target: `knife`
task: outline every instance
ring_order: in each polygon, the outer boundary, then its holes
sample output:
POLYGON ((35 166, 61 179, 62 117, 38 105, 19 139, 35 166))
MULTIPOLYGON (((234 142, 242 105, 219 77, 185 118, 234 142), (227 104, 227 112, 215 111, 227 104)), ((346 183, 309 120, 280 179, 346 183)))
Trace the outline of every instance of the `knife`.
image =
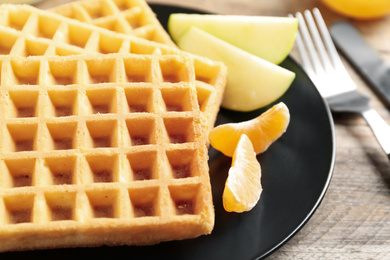
POLYGON ((352 24, 345 22, 335 22, 330 28, 330 33, 337 47, 346 58, 367 83, 371 86, 388 108, 390 108, 390 65, 384 62, 376 51, 375 52, 361 36, 356 28, 352 24))

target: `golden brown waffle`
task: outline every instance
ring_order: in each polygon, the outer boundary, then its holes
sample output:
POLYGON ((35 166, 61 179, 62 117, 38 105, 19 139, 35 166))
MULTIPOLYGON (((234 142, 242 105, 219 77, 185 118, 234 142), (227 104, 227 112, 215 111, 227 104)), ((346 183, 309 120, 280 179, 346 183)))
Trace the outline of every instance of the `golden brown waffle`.
POLYGON ((75 56, 28 57, 2 56, 1 60, 0 181, 0 251, 83 246, 112 245, 139 245, 152 244, 168 240, 189 238, 210 233, 214 223, 214 217, 207 161, 208 156, 201 124, 195 85, 194 61, 184 56, 164 55, 107 54, 96 57, 75 56), (172 64, 180 69, 176 81, 172 83, 172 64))
POLYGON ((175 48, 107 30, 24 5, 2 5, 0 9, 0 67, 1 71, 0 106, 0 238, 0 251, 107 245, 146 245, 163 241, 189 238, 210 233, 215 224, 207 162, 206 131, 214 122, 220 103, 226 79, 226 68, 222 64, 182 52, 175 48))
POLYGON ((204 129, 206 134, 213 128, 220 105, 224 91, 227 71, 223 64, 183 52, 176 48, 142 39, 135 36, 122 34, 71 19, 26 5, 0 5, 0 12, 0 50, 0 55, 29 56, 50 56, 55 55, 64 56, 78 54, 89 54, 94 55, 98 53, 104 54, 113 53, 125 54, 130 53, 142 55, 157 54, 163 55, 172 54, 191 56, 196 65, 195 75, 198 101, 202 114, 204 129))
POLYGON ((134 35, 149 40, 174 46, 175 45, 168 34, 164 29, 147 3, 143 0, 81 0, 56 7, 50 10, 51 11, 64 16, 111 30, 122 33, 134 35))

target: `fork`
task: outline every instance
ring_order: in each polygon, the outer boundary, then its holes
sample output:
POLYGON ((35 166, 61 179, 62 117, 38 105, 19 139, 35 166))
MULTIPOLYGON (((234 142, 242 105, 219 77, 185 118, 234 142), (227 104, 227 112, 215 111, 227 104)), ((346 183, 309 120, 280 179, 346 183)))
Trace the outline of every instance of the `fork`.
POLYGON ((299 12, 295 13, 298 20, 299 28, 296 38, 296 43, 302 62, 303 68, 329 106, 332 112, 343 112, 360 114, 371 128, 382 149, 390 160, 390 127, 370 105, 369 99, 365 96, 359 93, 355 84, 345 68, 338 54, 322 16, 318 8, 314 8, 312 13, 308 10, 304 11, 303 15, 299 12))

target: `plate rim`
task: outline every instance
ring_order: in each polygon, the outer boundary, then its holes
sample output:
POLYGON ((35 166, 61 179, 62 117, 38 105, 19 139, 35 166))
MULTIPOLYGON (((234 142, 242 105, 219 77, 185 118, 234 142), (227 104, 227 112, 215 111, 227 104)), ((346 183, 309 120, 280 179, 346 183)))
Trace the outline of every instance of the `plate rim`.
POLYGON ((323 98, 318 89, 316 88, 314 82, 310 78, 303 68, 297 61, 296 59, 289 54, 286 59, 290 59, 305 75, 305 76, 310 82, 314 89, 322 100, 322 105, 324 106, 327 117, 329 124, 331 134, 332 146, 331 158, 327 178, 322 189, 321 193, 317 199, 313 207, 308 214, 294 230, 282 241, 267 252, 255 259, 262 259, 270 255, 279 249, 287 243, 291 239, 307 224, 319 207, 323 200, 327 192, 331 182, 333 175, 335 166, 336 156, 336 140, 335 125, 333 117, 331 110, 324 97, 323 98))

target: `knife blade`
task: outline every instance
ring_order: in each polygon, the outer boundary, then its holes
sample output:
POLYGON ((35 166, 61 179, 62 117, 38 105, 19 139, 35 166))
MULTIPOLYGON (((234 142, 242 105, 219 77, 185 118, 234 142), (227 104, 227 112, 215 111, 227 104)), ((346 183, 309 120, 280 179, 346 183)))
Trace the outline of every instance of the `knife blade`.
POLYGON ((361 36, 356 28, 351 24, 347 22, 335 22, 330 28, 330 33, 334 41, 336 46, 354 68, 361 76, 374 90, 385 105, 390 109, 390 65, 385 62, 380 56, 361 36))

